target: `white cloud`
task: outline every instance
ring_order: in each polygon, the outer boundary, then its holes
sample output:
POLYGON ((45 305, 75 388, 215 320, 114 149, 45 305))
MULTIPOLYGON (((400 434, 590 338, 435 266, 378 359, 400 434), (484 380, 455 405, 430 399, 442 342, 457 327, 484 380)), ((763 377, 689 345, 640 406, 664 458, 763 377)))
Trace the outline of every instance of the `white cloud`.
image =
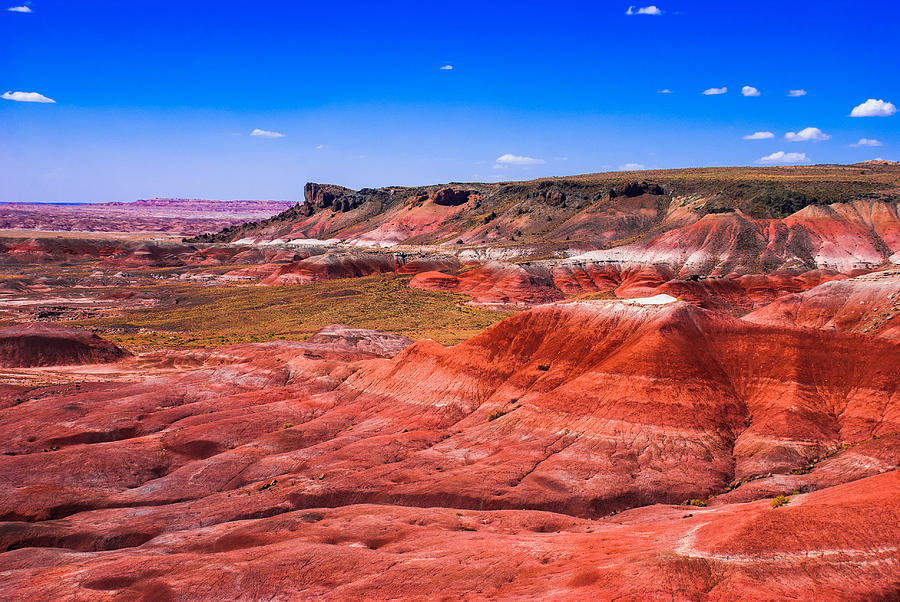
POLYGON ((803 89, 791 89, 788 93, 789 98, 790 97, 799 97, 807 95, 807 92, 803 89))
POLYGON ((55 103, 56 101, 45 96, 39 93, 32 92, 8 91, 0 96, 0 98, 14 101, 23 102, 51 103, 55 103))
POLYGON ((630 6, 626 12, 627 15, 662 15, 664 12, 654 5, 641 8, 637 8, 636 11, 634 6, 630 6))
POLYGON ((870 98, 863 103, 854 107, 849 116, 855 117, 888 116, 895 114, 897 110, 893 103, 883 101, 870 98))
POLYGON ((554 160, 557 161, 568 161, 568 157, 554 157, 554 160))
POLYGON ((508 165, 533 165, 544 164, 545 160, 539 158, 535 158, 524 156, 519 156, 507 153, 497 158, 496 163, 501 166, 508 165))
POLYGON ((849 145, 852 147, 876 147, 883 146, 882 142, 876 139, 861 138, 857 143, 849 145))
POLYGON ((771 139, 775 137, 774 133, 767 131, 759 131, 752 134, 743 136, 743 140, 758 140, 771 139))
POLYGON ((816 127, 808 127, 796 132, 789 132, 785 134, 784 138, 789 141, 793 142, 816 141, 824 141, 829 139, 832 137, 826 134, 816 127))
POLYGON ((760 96, 760 93, 757 88, 748 85, 744 85, 741 92, 743 96, 750 97, 760 96))
POLYGON ((627 163, 620 166, 619 170, 630 171, 641 170, 645 169, 645 165, 637 163, 627 163))
POLYGON ((324 149, 326 148, 324 144, 320 144, 315 147, 318 150, 324 149))
POLYGON ((284 137, 284 134, 278 132, 272 131, 268 131, 256 128, 250 133, 250 136, 269 138, 277 138, 284 137))
POLYGON ((659 90, 658 93, 661 94, 671 94, 673 93, 670 89, 666 88, 665 89, 659 90))
POLYGON ((702 94, 707 95, 718 95, 727 93, 727 87, 716 88, 712 87, 702 92, 702 94))
POLYGON ((8 11, 12 12, 23 13, 30 13, 34 12, 30 9, 30 7, 26 5, 25 6, 21 6, 13 7, 8 8, 8 11))
POLYGON ((808 162, 809 160, 805 153, 786 153, 783 151, 778 151, 757 160, 757 163, 766 164, 776 164, 789 165, 808 162))
POLYGON ((440 70, 453 70, 453 66, 450 64, 446 64, 442 66, 441 65, 440 70))

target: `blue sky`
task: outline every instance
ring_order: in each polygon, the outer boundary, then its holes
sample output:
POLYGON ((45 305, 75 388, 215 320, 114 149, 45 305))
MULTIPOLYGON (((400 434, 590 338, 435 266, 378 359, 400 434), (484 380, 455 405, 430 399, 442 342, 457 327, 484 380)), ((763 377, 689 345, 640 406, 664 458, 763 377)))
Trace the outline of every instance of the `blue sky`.
POLYGON ((307 180, 357 187, 519 179, 612 170, 631 165, 656 168, 779 163, 848 163, 875 158, 900 159, 900 81, 897 54, 900 31, 900 3, 893 1, 668 2, 636 3, 604 1, 508 2, 196 2, 8 0, 0 15, 0 93, 10 92, 0 102, 0 200, 62 202, 125 200, 158 196, 233 199, 298 199, 307 180), (887 115, 850 117, 851 110, 870 99, 876 100, 857 112, 887 115), (36 93, 56 102, 32 102, 18 93, 36 93), (756 132, 772 133, 767 139, 743 140, 756 132), (754 87, 759 95, 742 95, 743 86, 754 87), (712 88, 728 88, 725 94, 702 94, 712 88))

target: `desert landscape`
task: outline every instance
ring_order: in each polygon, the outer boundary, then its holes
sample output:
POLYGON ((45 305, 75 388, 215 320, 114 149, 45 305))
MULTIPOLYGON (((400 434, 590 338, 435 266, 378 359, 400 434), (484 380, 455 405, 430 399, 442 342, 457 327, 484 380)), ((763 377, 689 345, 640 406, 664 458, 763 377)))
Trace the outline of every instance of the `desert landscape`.
POLYGON ((303 601, 898 602, 900 598, 900 80, 897 75, 900 3, 683 1, 633 5, 591 1, 181 2, 11 0, 0 12, 0 598, 0 602, 284 602, 303 601))
MULTIPOLYGON (((895 599, 900 592, 900 266, 900 165, 882 161, 843 166, 696 169, 606 173, 512 182, 355 190, 307 183, 303 202, 245 224, 240 206, 223 229, 175 239, 184 216, 155 216, 154 233, 44 232, 5 231, 0 238, 0 590, 5 597, 35 599, 541 598, 546 599, 895 599)), ((60 223, 71 210, 44 208, 46 223, 60 223)), ((119 214, 145 207, 92 206, 119 214)))

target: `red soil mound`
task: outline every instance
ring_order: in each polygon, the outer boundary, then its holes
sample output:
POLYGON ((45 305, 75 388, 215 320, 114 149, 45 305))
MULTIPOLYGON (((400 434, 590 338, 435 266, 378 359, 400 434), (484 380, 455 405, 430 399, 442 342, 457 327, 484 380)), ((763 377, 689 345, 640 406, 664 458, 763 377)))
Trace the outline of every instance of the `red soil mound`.
MULTIPOLYGON (((242 481, 308 470, 333 471, 326 484, 300 485, 296 492, 318 505, 336 498, 403 500, 407 503, 504 508, 540 508, 592 516, 644 503, 675 502, 716 492, 736 478, 795 469, 842 442, 853 442, 900 428, 896 405, 892 400, 893 375, 900 362, 900 348, 895 343, 840 334, 761 327, 683 304, 660 307, 637 307, 616 303, 547 306, 520 314, 465 343, 447 349, 427 340, 409 347, 392 361, 363 365, 333 393, 333 408, 320 415, 321 403, 301 395, 284 407, 286 420, 301 425, 292 431, 310 444, 329 442, 303 470, 294 455, 244 450, 242 481), (393 463, 383 465, 371 448, 385 437, 397 440, 393 463)), ((166 499, 186 484, 173 474, 152 487, 98 495, 102 499, 166 499)), ((223 391, 255 390, 272 379, 235 375, 221 384, 223 391)), ((159 395, 135 385, 133 401, 122 407, 139 416, 147 411, 131 404, 159 404, 159 395)), ((279 366, 276 354, 261 365, 255 359, 240 370, 262 375, 279 366)), ((213 470, 206 479, 192 481, 191 491, 213 493, 220 481, 213 470)), ((92 419, 107 423, 115 418, 106 406, 92 419)), ((197 423, 197 436, 219 438, 205 424, 197 423)), ((311 362, 324 353, 315 345, 308 348, 311 362)), ((165 387, 177 392, 194 378, 165 387)), ((280 354, 303 348, 282 345, 280 354)), ((328 365, 312 364, 315 375, 328 365)), ((302 381, 313 375, 291 372, 302 381)))
POLYGON ((304 284, 334 279, 359 277, 379 273, 392 272, 396 270, 398 266, 391 256, 385 255, 372 254, 360 255, 330 253, 325 255, 316 256, 299 262, 282 265, 260 282, 264 285, 279 285, 304 284))
POLYGON ((334 324, 322 328, 307 339, 306 344, 324 345, 367 353, 382 357, 393 357, 413 343, 411 339, 399 335, 358 328, 354 328, 338 324, 334 324))
POLYGON ((721 278, 697 278, 689 280, 671 280, 653 289, 652 294, 664 293, 705 308, 741 315, 768 304, 787 294, 801 292, 831 280, 848 278, 847 276, 831 270, 816 270, 806 271, 792 270, 763 274, 753 274, 735 277, 721 278))
POLYGON ((34 323, 30 324, 0 328, 0 367, 23 367, 102 363, 114 362, 129 354, 111 343, 86 330, 59 326, 54 324, 34 323))
POLYGON ((497 304, 538 304, 562 299, 563 295, 554 286, 549 270, 543 266, 521 264, 517 265, 498 262, 490 262, 484 265, 456 276, 430 271, 419 274, 410 281, 410 287, 428 290, 454 291, 472 295, 474 303, 497 304))
MULTIPOLYGON (((264 285, 296 285, 335 279, 360 277, 378 273, 396 272, 401 273, 414 273, 437 269, 452 269, 459 266, 459 262, 454 258, 437 255, 433 257, 423 256, 411 256, 400 254, 332 252, 307 258, 301 261, 280 265, 263 277, 260 283, 264 285)), ((251 272, 247 270, 228 272, 227 277, 251 276, 251 272)), ((261 274, 266 268, 258 270, 261 274)))
POLYGON ((888 270, 849 279, 826 283, 801 293, 786 296, 744 317, 749 321, 762 324, 774 324, 811 327, 869 334, 900 340, 900 272, 888 270))
POLYGON ((600 262, 572 260, 559 263, 553 267, 552 273, 555 286, 568 296, 575 296, 583 294, 603 292, 613 293, 622 298, 648 296, 659 286, 675 277, 675 272, 664 265, 639 265, 631 266, 610 262, 600 262))

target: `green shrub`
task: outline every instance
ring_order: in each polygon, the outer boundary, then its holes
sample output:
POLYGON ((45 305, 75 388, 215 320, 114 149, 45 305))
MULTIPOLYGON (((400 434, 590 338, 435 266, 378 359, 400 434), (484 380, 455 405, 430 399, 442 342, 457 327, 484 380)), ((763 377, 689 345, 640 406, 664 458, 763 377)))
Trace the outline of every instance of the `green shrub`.
POLYGON ((550 367, 548 364, 542 364, 537 366, 537 369, 541 371, 549 371, 550 367))
POLYGON ((699 507, 704 507, 707 505, 705 501, 698 499, 690 499, 687 503, 686 505, 689 505, 699 507))
POLYGON ((283 429, 288 429, 294 426, 294 424, 289 422, 287 422, 283 424, 283 429))

